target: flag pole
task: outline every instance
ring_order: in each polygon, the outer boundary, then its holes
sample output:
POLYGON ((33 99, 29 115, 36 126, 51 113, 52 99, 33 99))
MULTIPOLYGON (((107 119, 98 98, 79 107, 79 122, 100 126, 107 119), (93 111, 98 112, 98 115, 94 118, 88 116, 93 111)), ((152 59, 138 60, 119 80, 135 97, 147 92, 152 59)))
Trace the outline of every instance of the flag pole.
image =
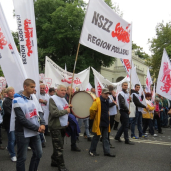
POLYGON ((80 48, 80 44, 79 42, 76 55, 74 67, 73 72, 72 80, 70 93, 69 100, 69 105, 71 102, 71 95, 73 83, 75 71, 77 61, 79 49, 80 48))

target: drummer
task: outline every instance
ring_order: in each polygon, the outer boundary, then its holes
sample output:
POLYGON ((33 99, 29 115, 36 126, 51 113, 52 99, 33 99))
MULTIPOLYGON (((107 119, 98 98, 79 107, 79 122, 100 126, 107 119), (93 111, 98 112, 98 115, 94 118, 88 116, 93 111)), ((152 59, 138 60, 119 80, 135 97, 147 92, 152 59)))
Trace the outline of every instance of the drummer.
POLYGON ((108 98, 110 91, 109 93, 109 89, 106 88, 102 89, 101 97, 96 98, 96 100, 95 100, 90 108, 90 119, 94 119, 92 130, 93 134, 94 132, 94 138, 93 136, 89 152, 90 156, 95 157, 93 156, 98 156, 100 155, 96 153, 96 149, 101 133, 103 138, 102 140, 103 142, 103 146, 104 156, 115 157, 115 155, 112 155, 110 152, 110 146, 108 138, 108 132, 110 132, 109 112, 109 102, 108 98))

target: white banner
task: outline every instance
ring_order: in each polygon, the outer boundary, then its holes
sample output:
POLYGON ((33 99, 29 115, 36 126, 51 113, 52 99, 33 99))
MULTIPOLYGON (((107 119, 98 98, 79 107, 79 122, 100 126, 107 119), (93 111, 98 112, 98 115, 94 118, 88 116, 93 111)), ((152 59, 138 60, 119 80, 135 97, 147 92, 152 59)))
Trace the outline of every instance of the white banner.
POLYGON ((86 91, 91 91, 92 86, 89 82, 86 89, 86 91))
POLYGON ((105 88, 99 80, 97 76, 98 75, 94 75, 95 91, 96 93, 97 98, 98 96, 99 98, 102 92, 102 89, 105 88))
POLYGON ((102 0, 89 0, 89 2, 81 34, 80 41, 78 42, 83 45, 109 56, 114 57, 120 58, 131 59, 132 39, 132 25, 124 20, 119 16, 102 0))
POLYGON ((35 22, 34 7, 33 0, 13 0, 15 13, 15 18, 16 16, 18 26, 18 30, 20 45, 20 53, 25 70, 27 74, 28 78, 33 79, 36 83, 36 89, 38 94, 40 93, 39 88, 39 70, 38 59, 37 42, 36 29, 35 22))
POLYGON ((41 73, 39 75, 39 81, 43 81, 44 83, 45 75, 46 74, 41 73))
POLYGON ((18 52, 14 41, 10 30, 5 17, 1 4, 0 5, 0 64, 7 82, 8 84, 8 86, 10 86, 14 87, 15 91, 17 92, 23 89, 23 83, 26 77, 26 74, 20 57, 18 52))
MULTIPOLYGON (((67 86, 71 85, 72 81, 72 79, 73 73, 68 72, 63 69, 60 67, 50 59, 51 58, 46 57, 45 70, 45 83, 49 89, 49 87, 52 87, 57 88, 57 86, 61 84, 67 86)), ((80 88, 80 90, 86 90, 87 86, 89 82, 89 76, 90 68, 87 69, 79 73, 74 75, 73 88, 77 88, 76 87, 80 88)))
POLYGON ((165 49, 164 49, 162 58, 161 63, 161 65, 159 73, 157 82, 156 93, 170 100, 171 100, 171 64, 169 58, 165 49))
POLYGON ((130 76, 131 68, 131 63, 129 59, 120 59, 128 75, 130 76))
POLYGON ((146 84, 146 88, 145 89, 146 93, 149 92, 147 93, 151 93, 151 86, 153 82, 152 81, 149 69, 148 67, 147 71, 146 84))
MULTIPOLYGON (((126 76, 124 79, 119 82, 115 83, 110 82, 109 80, 105 78, 92 67, 91 68, 93 71, 94 77, 98 78, 95 80, 98 80, 97 83, 99 82, 100 85, 102 85, 102 87, 106 88, 110 85, 114 85, 112 86, 116 87, 116 94, 118 94, 122 89, 122 83, 125 82, 129 82, 130 80, 130 78, 126 76)), ((96 90, 96 95, 97 93, 97 88, 96 90)), ((97 87, 96 85, 95 88, 97 87)))

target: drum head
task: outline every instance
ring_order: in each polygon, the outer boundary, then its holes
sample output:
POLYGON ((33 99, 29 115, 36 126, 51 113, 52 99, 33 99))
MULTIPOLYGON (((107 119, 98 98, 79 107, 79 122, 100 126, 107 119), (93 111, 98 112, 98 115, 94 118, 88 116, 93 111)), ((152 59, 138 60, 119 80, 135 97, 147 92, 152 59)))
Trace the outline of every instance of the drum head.
POLYGON ((76 117, 80 118, 84 118, 89 117, 90 113, 90 111, 89 110, 92 105, 94 100, 93 99, 93 98, 90 93, 82 91, 83 92, 79 92, 75 94, 74 95, 71 101, 72 108, 72 112, 76 117))

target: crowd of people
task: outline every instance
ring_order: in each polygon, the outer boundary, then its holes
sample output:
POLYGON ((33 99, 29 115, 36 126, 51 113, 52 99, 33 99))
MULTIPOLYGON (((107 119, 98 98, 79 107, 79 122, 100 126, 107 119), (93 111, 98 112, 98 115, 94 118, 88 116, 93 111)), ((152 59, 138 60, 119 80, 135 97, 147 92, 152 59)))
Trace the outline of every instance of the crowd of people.
MULTIPOLYGON (((40 160, 42 156, 42 148, 46 148, 45 136, 51 136, 52 141, 53 153, 51 157, 51 167, 57 167, 59 171, 69 171, 65 166, 63 154, 64 146, 64 137, 66 136, 71 137, 71 151, 79 152, 81 151, 76 142, 79 141, 79 135, 83 122, 85 127, 84 136, 91 143, 89 151, 89 155, 93 157, 99 155, 96 150, 97 145, 100 140, 103 144, 104 156, 111 157, 115 157, 115 154, 112 154, 110 148, 114 148, 114 144, 111 143, 110 138, 110 133, 112 129, 116 130, 115 140, 122 143, 121 135, 124 134, 125 144, 134 145, 131 139, 135 139, 146 138, 149 134, 155 137, 158 136, 155 132, 159 134, 163 134, 162 127, 166 128, 171 125, 171 120, 168 114, 171 107, 171 101, 165 98, 160 95, 156 94, 154 100, 152 100, 152 93, 145 93, 145 97, 139 93, 140 85, 136 83, 135 87, 128 93, 128 82, 122 82, 122 90, 116 95, 115 89, 112 84, 102 90, 101 95, 95 99, 89 110, 91 115, 87 118, 83 119, 76 118, 72 113, 72 105, 70 104, 70 95, 71 99, 75 92, 70 86, 59 85, 56 89, 50 87, 47 94, 45 91, 47 86, 40 81, 40 94, 39 99, 35 99, 37 93, 35 89, 36 86, 34 81, 30 79, 26 79, 23 84, 23 90, 16 93, 13 87, 9 87, 3 90, 0 97, 0 150, 5 150, 5 148, 2 144, 2 137, 1 130, 5 129, 8 139, 8 144, 6 144, 6 149, 9 153, 12 162, 16 162, 16 171, 25 171, 25 163, 27 156, 27 150, 32 150, 33 154, 30 162, 29 171, 37 171, 40 160), (136 124, 138 129, 138 134, 137 136, 135 130, 136 124), (135 113, 133 117, 129 117, 131 112, 135 113), (128 130, 131 129, 131 134, 129 138, 128 130), (15 151, 15 144, 17 147, 17 151, 15 151)), ((96 89, 92 88, 90 92, 95 93, 96 89)))

